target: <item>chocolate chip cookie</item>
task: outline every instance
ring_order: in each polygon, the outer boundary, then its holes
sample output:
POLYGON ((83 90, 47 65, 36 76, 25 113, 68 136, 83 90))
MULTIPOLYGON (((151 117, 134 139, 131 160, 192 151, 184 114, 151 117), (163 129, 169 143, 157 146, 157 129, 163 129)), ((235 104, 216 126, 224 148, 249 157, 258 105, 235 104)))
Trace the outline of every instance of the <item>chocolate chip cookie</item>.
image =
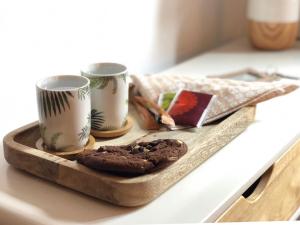
POLYGON ((96 170, 116 173, 122 175, 138 175, 152 172, 158 169, 164 168, 178 159, 187 152, 187 146, 183 141, 172 139, 160 139, 149 142, 131 143, 133 144, 118 146, 103 146, 98 149, 83 153, 79 155, 77 161, 86 166, 96 170))

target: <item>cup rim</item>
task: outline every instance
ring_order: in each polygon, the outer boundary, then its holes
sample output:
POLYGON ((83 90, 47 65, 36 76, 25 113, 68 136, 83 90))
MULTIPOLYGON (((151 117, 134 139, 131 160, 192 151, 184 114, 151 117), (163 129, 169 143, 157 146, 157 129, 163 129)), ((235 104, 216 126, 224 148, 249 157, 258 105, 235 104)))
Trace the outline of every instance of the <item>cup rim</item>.
POLYGON ((41 90, 56 92, 64 91, 77 91, 80 89, 90 85, 90 81, 88 78, 78 75, 56 75, 52 76, 48 76, 41 79, 36 82, 36 87, 41 90), (84 83, 84 84, 77 87, 69 87, 65 90, 64 89, 58 90, 43 87, 43 82, 47 82, 47 80, 56 80, 58 81, 62 79, 79 80, 83 81, 84 83))
POLYGON ((101 77, 118 76, 123 74, 127 74, 128 71, 126 66, 122 64, 113 62, 101 62, 99 63, 92 63, 87 65, 80 70, 81 74, 84 75, 97 77, 101 77), (95 73, 91 72, 91 68, 90 70, 89 67, 97 65, 104 65, 108 66, 109 65, 113 65, 117 66, 123 69, 120 69, 120 71, 111 73, 95 73))

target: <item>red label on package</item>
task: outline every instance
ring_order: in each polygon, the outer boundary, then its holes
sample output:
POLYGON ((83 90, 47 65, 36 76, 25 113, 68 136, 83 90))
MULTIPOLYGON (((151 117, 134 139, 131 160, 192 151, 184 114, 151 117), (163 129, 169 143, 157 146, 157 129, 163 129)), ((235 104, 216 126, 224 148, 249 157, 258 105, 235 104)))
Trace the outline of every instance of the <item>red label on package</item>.
POLYGON ((213 99, 213 95, 208 94, 204 93, 182 90, 175 97, 172 102, 168 111, 169 115, 175 120, 176 125, 199 127, 201 126, 206 114, 207 110, 211 104, 213 99))

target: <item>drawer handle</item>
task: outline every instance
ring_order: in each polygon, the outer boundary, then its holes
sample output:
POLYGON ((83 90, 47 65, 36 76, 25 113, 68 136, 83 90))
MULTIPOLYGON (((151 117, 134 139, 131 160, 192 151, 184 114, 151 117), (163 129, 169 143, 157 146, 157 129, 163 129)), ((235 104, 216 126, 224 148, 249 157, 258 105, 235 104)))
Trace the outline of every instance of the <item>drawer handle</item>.
POLYGON ((257 201, 263 193, 271 177, 274 167, 274 165, 273 165, 259 178, 243 193, 243 197, 249 202, 253 203, 257 201))

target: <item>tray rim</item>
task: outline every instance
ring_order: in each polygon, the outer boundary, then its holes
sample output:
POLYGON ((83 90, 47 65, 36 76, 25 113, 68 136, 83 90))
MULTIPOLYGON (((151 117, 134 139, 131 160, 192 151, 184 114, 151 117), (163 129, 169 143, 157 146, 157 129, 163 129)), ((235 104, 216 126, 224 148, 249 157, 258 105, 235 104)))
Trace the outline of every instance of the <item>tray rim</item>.
MULTIPOLYGON (((168 178, 168 172, 177 166, 179 166, 184 157, 181 158, 164 170, 149 174, 137 177, 129 178, 112 175, 92 170, 73 161, 70 161, 46 152, 18 143, 15 139, 16 136, 21 133, 38 126, 38 122, 32 122, 8 133, 3 140, 4 154, 6 161, 13 166, 26 171, 32 174, 70 188, 89 195, 112 203, 117 205, 128 206, 136 206, 143 205, 153 200, 204 162, 203 161, 193 168, 184 172, 184 174, 169 185, 162 191, 155 190, 155 185, 159 185, 161 177, 168 178), (77 172, 83 176, 87 175, 91 176, 93 180, 103 182, 101 183, 113 186, 119 185, 122 190, 117 191, 116 196, 110 196, 112 199, 104 199, 103 196, 96 196, 92 193, 88 191, 84 191, 75 188, 67 181, 61 180, 65 177, 46 177, 40 174, 28 170, 20 165, 16 165, 14 161, 11 160, 11 154, 19 154, 29 156, 37 157, 55 164, 55 171, 59 173, 62 170, 77 172), (144 196, 136 201, 133 195, 131 200, 126 202, 120 195, 124 194, 132 188, 139 186, 140 184, 144 189, 144 196), (26 147, 26 151, 24 150, 24 146, 26 147)), ((247 110, 250 112, 245 121, 247 125, 239 134, 255 119, 255 107, 246 107, 239 110, 216 125, 220 125, 228 122, 229 119, 237 116, 241 116, 243 111, 247 110)), ((226 145, 238 135, 237 135, 224 145, 226 145)), ((218 151, 218 150, 213 152, 208 158, 218 151)), ((209 132, 213 132, 215 126, 209 132)))

